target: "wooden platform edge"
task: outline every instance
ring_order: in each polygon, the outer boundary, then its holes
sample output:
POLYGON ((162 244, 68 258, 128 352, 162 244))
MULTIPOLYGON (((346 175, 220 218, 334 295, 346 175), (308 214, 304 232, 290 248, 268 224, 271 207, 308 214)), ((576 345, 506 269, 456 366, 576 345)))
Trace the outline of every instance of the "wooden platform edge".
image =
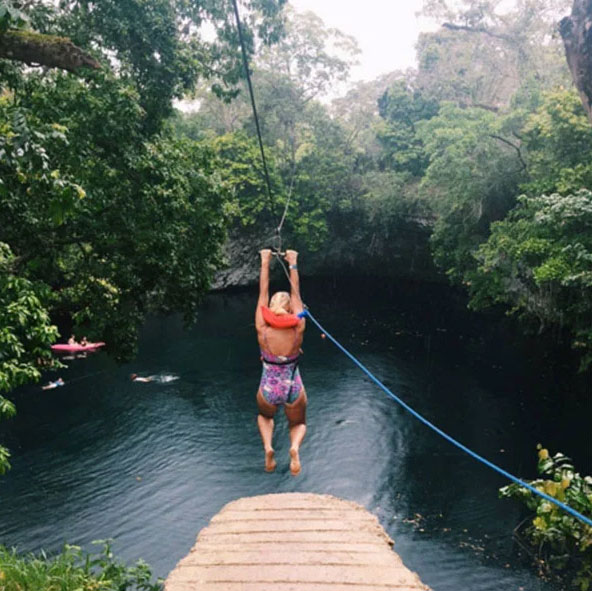
POLYGON ((240 498, 225 505, 200 532, 188 555, 180 560, 165 581, 165 591, 264 591, 271 589, 278 591, 384 591, 390 589, 401 591, 430 591, 416 573, 409 570, 393 550, 394 542, 380 524, 376 516, 357 503, 326 494, 302 493, 280 493, 240 498))

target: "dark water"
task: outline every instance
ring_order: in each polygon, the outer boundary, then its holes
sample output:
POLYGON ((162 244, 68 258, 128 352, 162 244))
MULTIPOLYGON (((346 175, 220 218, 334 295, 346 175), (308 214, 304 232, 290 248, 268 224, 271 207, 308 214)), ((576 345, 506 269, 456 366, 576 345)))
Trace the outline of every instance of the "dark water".
MULTIPOLYGON (((252 320, 255 296, 253 292, 210 296, 195 327, 186 331, 177 319, 154 319, 145 325, 136 362, 120 367, 102 353, 71 362, 70 369, 60 373, 68 385, 45 393, 33 386, 15 393, 18 417, 2 424, 0 438, 13 452, 13 470, 0 481, 0 542, 23 550, 58 550, 65 541, 88 547, 93 539, 115 538, 115 552, 125 560, 146 559, 158 576, 165 576, 190 549, 198 532, 224 504, 239 497, 289 491, 328 493, 359 502, 375 513, 392 538, 405 563, 435 590, 556 590, 564 587, 560 582, 542 582, 518 554, 511 532, 524 515, 517 504, 496 497, 505 480, 427 430, 379 390, 311 325, 307 330, 302 375, 309 394, 309 431, 302 450, 303 474, 295 479, 288 472, 288 435, 284 419, 278 421, 275 443, 279 469, 272 475, 262 472, 263 458, 256 426, 254 398, 260 370, 252 320), (146 384, 129 382, 130 371, 179 379, 146 384)), ((329 284, 310 286, 306 297, 317 318, 384 382, 421 413, 469 447, 519 476, 534 477, 536 443, 573 456, 581 472, 591 473, 589 377, 574 377, 569 368, 558 368, 532 342, 512 341, 517 337, 495 322, 469 315, 442 296, 411 286, 388 290, 365 284, 344 286, 338 291, 329 284)))

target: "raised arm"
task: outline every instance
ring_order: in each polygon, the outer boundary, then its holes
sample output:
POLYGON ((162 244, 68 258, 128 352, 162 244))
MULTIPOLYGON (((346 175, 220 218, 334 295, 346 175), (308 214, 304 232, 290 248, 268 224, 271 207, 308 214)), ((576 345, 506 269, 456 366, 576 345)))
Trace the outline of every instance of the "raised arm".
MULTIPOLYGON (((298 252, 293 250, 287 250, 286 252, 285 259, 289 265, 291 289, 291 301, 292 313, 297 314, 301 313, 304 308, 300 293, 299 276, 297 264, 298 252)), ((304 326, 304 320, 300 323, 304 326)))
POLYGON ((258 299, 256 311, 255 323, 257 330, 262 329, 265 325, 261 310, 261 306, 267 306, 269 303, 269 267, 272 254, 270 249, 264 249, 260 251, 261 261, 259 297, 258 299))

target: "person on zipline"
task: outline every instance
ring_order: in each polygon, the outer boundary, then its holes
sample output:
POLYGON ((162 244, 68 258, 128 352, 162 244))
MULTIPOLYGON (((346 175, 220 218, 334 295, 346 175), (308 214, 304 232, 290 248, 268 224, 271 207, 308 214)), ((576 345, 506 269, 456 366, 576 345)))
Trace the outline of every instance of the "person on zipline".
POLYGON ((272 254, 271 249, 260 250, 261 262, 259 297, 256 310, 255 323, 263 367, 260 385, 257 394, 258 414, 258 425, 265 451, 265 471, 272 472, 276 466, 272 444, 274 424, 274 415, 282 404, 289 423, 290 441, 290 470, 292 475, 298 475, 301 470, 299 449, 306 432, 306 416, 307 396, 297 367, 305 328, 305 320, 297 316, 304 308, 300 295, 297 261, 298 253, 292 250, 286 250, 285 259, 289 265, 290 273, 291 293, 277 292, 269 300, 269 267, 272 254))

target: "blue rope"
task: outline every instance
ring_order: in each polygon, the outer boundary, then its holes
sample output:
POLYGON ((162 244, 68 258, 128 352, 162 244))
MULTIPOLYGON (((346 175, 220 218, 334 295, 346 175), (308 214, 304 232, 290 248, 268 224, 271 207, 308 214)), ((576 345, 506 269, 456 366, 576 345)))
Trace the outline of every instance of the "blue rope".
POLYGON ((321 326, 307 308, 303 313, 299 314, 300 317, 307 316, 327 338, 328 338, 348 357, 377 385, 390 397, 416 418, 451 443, 482 463, 491 468, 515 483, 527 489, 559 507, 587 525, 592 526, 592 520, 572 508, 514 476, 508 472, 484 458, 456 440, 429 421, 421 415, 396 395, 377 378, 355 357, 348 351, 330 334, 321 326))

